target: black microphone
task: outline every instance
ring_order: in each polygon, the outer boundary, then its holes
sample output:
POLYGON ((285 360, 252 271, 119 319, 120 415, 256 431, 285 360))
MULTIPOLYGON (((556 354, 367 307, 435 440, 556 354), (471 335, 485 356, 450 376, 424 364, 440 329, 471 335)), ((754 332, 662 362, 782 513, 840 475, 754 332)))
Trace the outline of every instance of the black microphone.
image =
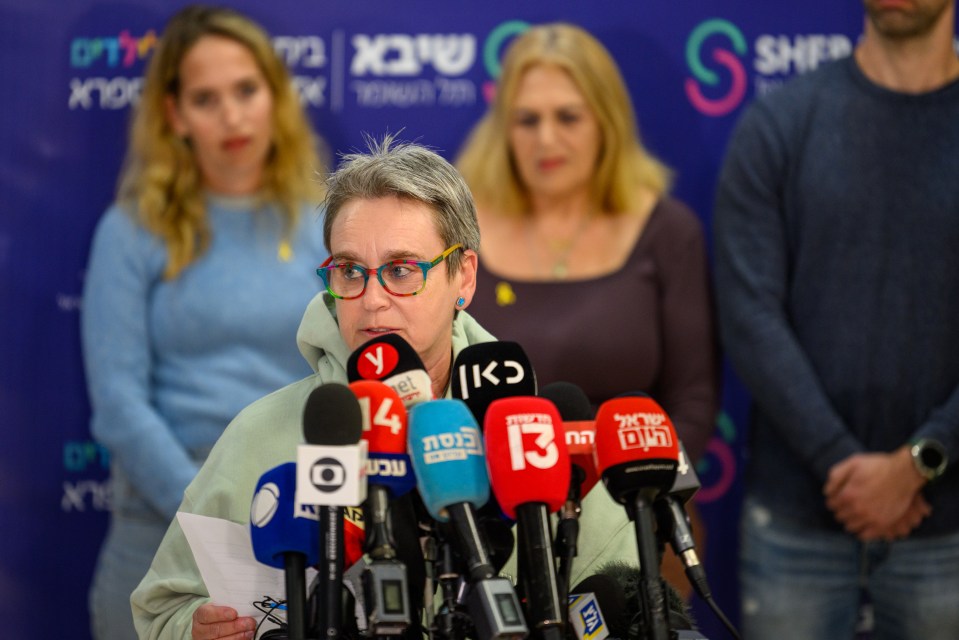
POLYGON ((684 505, 689 502, 702 485, 686 453, 684 446, 680 440, 679 445, 679 462, 676 478, 672 487, 668 494, 659 496, 654 504, 658 526, 658 535, 668 539, 673 550, 683 563, 686 575, 696 592, 709 607, 734 638, 739 638, 739 634, 713 597, 706 577, 705 570, 698 557, 688 515, 684 505))
MULTIPOLYGON (((557 583, 561 602, 565 602, 569 591, 573 561, 578 552, 579 519, 581 514, 582 486, 586 476, 586 470, 570 455, 571 473, 566 501, 561 508, 557 528, 554 552, 558 560, 557 575, 557 583)), ((547 384, 540 391, 539 396, 551 401, 556 407, 564 424, 574 422, 590 421, 594 419, 594 413, 590 402, 584 391, 578 386, 572 383, 559 381, 547 384)), ((564 608, 564 616, 569 611, 564 608)))
MULTIPOLYGON (((476 419, 481 428, 486 418, 486 410, 494 400, 519 396, 536 396, 536 375, 526 353, 518 343, 508 341, 473 343, 460 351, 453 363, 452 380, 450 384, 450 396, 463 401, 476 419)), ((479 518, 483 529, 502 529, 505 516, 495 496, 490 496, 490 501, 479 508, 479 518)), ((507 553, 500 566, 510 558, 507 553)))
POLYGON ((495 399, 517 396, 535 396, 537 392, 535 373, 527 355, 518 342, 498 341, 470 345, 461 350, 453 364, 451 387, 451 397, 462 400, 469 408, 479 425, 483 425, 487 408, 495 399))
MULTIPOLYGON (((571 589, 570 619, 578 640, 595 640, 601 635, 602 624, 610 637, 625 640, 643 640, 649 637, 644 621, 643 600, 641 596, 643 577, 640 568, 626 563, 614 561, 601 566, 595 574, 586 578, 571 589), (584 599, 584 603, 578 606, 573 594, 593 594, 594 600, 584 599)), ((667 582, 665 593, 669 626, 675 638, 703 639, 696 626, 688 607, 679 593, 667 582)))
MULTIPOLYGON (((594 421, 595 413, 588 398, 583 390, 577 385, 567 382, 560 381, 546 384, 539 392, 539 396, 550 401, 555 405, 564 424, 594 421)), ((561 518, 577 520, 581 512, 582 485, 586 477, 586 470, 571 456, 571 472, 570 483, 567 501, 561 512, 561 518)), ((576 543, 575 538, 571 542, 574 557, 576 543)))
POLYGON ((367 442, 360 439, 362 431, 362 413, 358 400, 348 386, 336 383, 327 383, 313 390, 305 404, 303 422, 305 445, 299 445, 297 461, 297 502, 319 506, 321 561, 316 586, 317 604, 311 629, 321 637, 333 640, 340 635, 343 613, 342 589, 344 562, 343 507, 359 506, 366 499, 367 442))
POLYGON ((654 507, 657 516, 658 534, 662 541, 668 540, 674 552, 682 561, 686 574, 697 593, 705 600, 713 599, 706 577, 704 569, 698 557, 688 515, 685 509, 685 504, 690 501, 701 486, 699 479, 686 453, 684 446, 680 440, 679 462, 676 478, 669 493, 657 497, 654 507))
POLYGON ((611 576, 596 574, 586 578, 570 589, 568 608, 569 613, 570 629, 577 640, 602 640, 609 637, 621 640, 627 640, 633 616, 621 586, 611 576))

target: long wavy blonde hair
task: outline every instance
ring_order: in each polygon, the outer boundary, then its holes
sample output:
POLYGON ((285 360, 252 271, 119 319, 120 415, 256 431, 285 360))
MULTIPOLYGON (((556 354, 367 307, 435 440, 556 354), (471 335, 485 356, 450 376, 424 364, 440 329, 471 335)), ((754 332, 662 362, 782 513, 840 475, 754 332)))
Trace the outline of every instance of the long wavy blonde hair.
POLYGON ((180 65, 185 55, 202 36, 213 35, 229 38, 246 47, 252 54, 267 81, 273 96, 273 139, 259 196, 265 201, 276 201, 283 220, 286 239, 295 230, 303 202, 320 202, 323 195, 321 177, 327 170, 321 158, 321 141, 314 132, 300 102, 285 64, 276 53, 266 32, 246 16, 226 8, 193 5, 181 10, 168 22, 146 71, 141 97, 133 116, 128 148, 118 187, 118 201, 135 210, 142 225, 164 241, 168 255, 164 278, 174 279, 209 247, 211 232, 207 223, 200 171, 189 144, 176 135, 166 117, 165 102, 168 95, 177 98, 180 90, 180 65))
POLYGON ((479 206, 508 214, 521 214, 529 211, 531 206, 526 188, 521 179, 509 143, 510 112, 524 73, 535 65, 552 65, 564 70, 575 82, 598 121, 601 134, 600 150, 592 185, 594 204, 601 211, 610 213, 637 212, 643 186, 657 196, 667 192, 672 178, 669 169, 646 150, 641 143, 630 97, 615 61, 599 41, 580 27, 563 23, 552 23, 532 27, 512 41, 505 55, 495 98, 486 113, 470 133, 455 163, 467 181, 479 206))

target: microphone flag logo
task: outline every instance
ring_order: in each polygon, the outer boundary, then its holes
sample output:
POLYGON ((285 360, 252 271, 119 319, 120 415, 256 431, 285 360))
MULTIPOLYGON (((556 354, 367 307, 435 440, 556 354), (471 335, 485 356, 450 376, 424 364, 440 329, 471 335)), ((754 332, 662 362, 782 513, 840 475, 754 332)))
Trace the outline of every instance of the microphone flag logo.
POLYGON ((423 459, 426 465, 458 460, 466 460, 470 456, 483 456, 482 440, 479 429, 467 425, 459 426, 458 430, 429 435, 422 438, 423 459))
POLYGON ((357 369, 360 376, 365 379, 380 379, 387 375, 395 369, 399 361, 399 353, 393 345, 383 342, 378 342, 367 347, 359 356, 357 363, 357 369))
POLYGON ((572 594, 568 595, 569 602, 568 606, 569 618, 575 637, 579 640, 604 640, 610 636, 609 630, 597 601, 596 595, 592 592, 583 594, 572 594))
POLYGON ((559 459, 559 450, 555 439, 556 434, 552 416, 546 413, 524 413, 506 415, 507 433, 510 453, 511 467, 515 472, 525 469, 528 464, 539 469, 551 469, 559 459), (524 446, 524 435, 535 436, 533 440, 535 446, 532 450, 524 446))
POLYGON ((274 482, 268 482, 261 487, 254 497, 251 508, 251 523, 257 527, 264 527, 271 521, 278 509, 280 494, 280 489, 274 482))
POLYGON ((489 362, 482 369, 479 363, 470 365, 462 364, 457 367, 462 395, 464 400, 469 399, 469 389, 480 390, 485 384, 497 386, 502 382, 512 385, 522 382, 525 376, 524 368, 520 363, 513 360, 506 360, 500 363, 494 360, 489 362), (498 366, 502 370, 497 374, 498 366))
POLYGON ((673 448, 673 442, 672 430, 664 413, 636 412, 624 414, 615 413, 613 417, 620 424, 617 433, 621 450, 639 449, 647 453, 652 448, 673 448))
POLYGON ((367 497, 368 441, 360 439, 357 444, 332 446, 322 445, 299 445, 297 449, 295 501, 297 510, 307 505, 344 507, 360 505, 367 497))
POLYGON ((342 488, 345 482, 346 473, 342 464, 336 458, 321 458, 314 463, 311 469, 311 482, 316 489, 325 493, 332 493, 342 488))

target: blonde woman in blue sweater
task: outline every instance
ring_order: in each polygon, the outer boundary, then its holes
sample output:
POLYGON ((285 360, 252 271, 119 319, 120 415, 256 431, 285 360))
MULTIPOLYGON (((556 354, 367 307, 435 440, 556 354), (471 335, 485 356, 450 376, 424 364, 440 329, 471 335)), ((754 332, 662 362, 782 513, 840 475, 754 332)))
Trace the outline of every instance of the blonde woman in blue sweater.
POLYGON ((292 340, 305 305, 322 287, 312 271, 326 256, 316 212, 323 193, 314 175, 324 173, 317 142, 282 61, 277 57, 267 34, 247 17, 226 9, 190 6, 170 19, 147 70, 141 99, 135 114, 117 200, 97 225, 86 278, 81 336, 92 411, 91 432, 110 451, 113 506, 110 527, 99 557, 90 595, 93 634, 98 640, 136 637, 128 597, 145 573, 186 488, 229 421, 249 402, 310 372, 292 340))

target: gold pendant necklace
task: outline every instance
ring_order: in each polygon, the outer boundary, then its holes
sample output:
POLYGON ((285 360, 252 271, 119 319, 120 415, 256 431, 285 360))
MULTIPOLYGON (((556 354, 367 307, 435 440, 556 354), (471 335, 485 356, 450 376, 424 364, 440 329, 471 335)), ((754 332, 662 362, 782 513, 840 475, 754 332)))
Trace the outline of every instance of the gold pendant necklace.
MULTIPOLYGON (((545 243, 552 253, 557 254, 549 271, 553 279, 561 280, 566 279, 569 273, 568 264, 568 259, 577 241, 584 231, 592 218, 592 214, 586 214, 572 234, 566 239, 561 242, 552 241, 546 238, 545 243)), ((530 254, 534 264, 534 268, 538 273, 541 269, 538 263, 537 249, 533 236, 532 223, 527 225, 527 240, 530 250, 530 254)))

